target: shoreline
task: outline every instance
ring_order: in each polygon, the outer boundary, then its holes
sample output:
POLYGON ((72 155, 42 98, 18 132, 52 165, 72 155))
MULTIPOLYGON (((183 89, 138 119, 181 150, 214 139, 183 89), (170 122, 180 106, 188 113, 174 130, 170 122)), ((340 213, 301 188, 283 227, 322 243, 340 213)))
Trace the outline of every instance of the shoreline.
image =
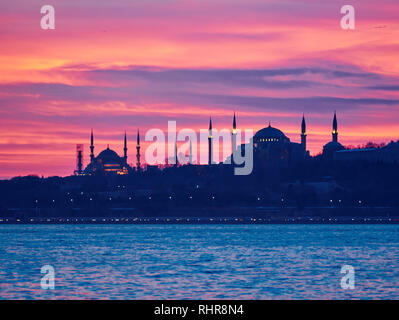
POLYGON ((10 217, 0 218, 0 225, 7 225, 52 224, 80 225, 93 224, 134 224, 138 225, 147 224, 158 225, 201 224, 216 225, 224 224, 228 225, 251 224, 399 224, 399 217, 348 217, 343 217, 255 217, 165 217, 52 217, 40 218, 36 217, 20 218, 16 218, 10 217))

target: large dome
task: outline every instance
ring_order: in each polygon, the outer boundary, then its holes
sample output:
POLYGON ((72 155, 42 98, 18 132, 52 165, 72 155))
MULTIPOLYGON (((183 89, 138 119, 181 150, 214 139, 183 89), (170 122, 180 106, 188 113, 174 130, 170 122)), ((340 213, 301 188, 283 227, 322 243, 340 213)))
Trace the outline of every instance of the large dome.
POLYGON ((116 152, 112 150, 108 148, 104 150, 97 156, 97 160, 101 160, 102 163, 118 163, 120 162, 120 158, 116 152))
POLYGON ((260 138, 264 139, 275 138, 283 140, 288 139, 282 131, 278 129, 273 127, 269 124, 269 126, 262 129, 257 132, 256 133, 254 136, 256 138, 260 138))

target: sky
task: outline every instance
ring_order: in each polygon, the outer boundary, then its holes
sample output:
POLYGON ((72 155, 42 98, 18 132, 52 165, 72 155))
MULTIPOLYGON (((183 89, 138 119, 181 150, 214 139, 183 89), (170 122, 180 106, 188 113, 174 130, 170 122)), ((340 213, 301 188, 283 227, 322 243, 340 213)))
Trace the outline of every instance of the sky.
MULTIPOLYGON (((89 158, 90 129, 94 130, 96 155, 108 145, 122 156, 124 130, 128 136, 128 162, 135 165, 135 142, 137 130, 144 136, 151 127, 166 130, 168 120, 176 120, 178 128, 206 129, 211 115, 214 128, 231 128, 233 112, 237 113, 237 127, 258 131, 269 123, 281 130, 294 142, 300 142, 300 125, 303 113, 307 119, 308 148, 313 156, 331 139, 331 125, 335 109, 338 117, 339 141, 345 145, 363 145, 370 141, 378 143, 399 140, 399 3, 395 0, 353 0, 349 1, 283 0, 54 0, 46 2, 55 8, 55 30, 44 30, 40 27, 42 2, 30 0, 1 0, 0 9, 0 178, 31 174, 48 176, 72 174, 75 168, 76 144, 84 144, 84 158, 86 165, 89 158), (350 3, 355 9, 355 30, 342 30, 340 7, 350 3)), ((148 144, 142 142, 143 153, 148 144)))

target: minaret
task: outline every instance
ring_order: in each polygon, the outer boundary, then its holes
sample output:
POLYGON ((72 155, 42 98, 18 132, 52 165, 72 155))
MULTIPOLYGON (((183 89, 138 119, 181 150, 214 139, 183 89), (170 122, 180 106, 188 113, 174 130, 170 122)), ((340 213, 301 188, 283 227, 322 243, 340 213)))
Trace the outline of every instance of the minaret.
POLYGON ((90 151, 91 149, 90 159, 91 163, 94 163, 94 142, 93 133, 93 129, 91 129, 91 140, 90 151))
POLYGON ((212 165, 213 163, 213 152, 212 139, 213 141, 212 132, 212 122, 210 117, 209 129, 208 144, 208 155, 209 153, 208 165, 212 165))
POLYGON ((190 138, 189 145, 189 159, 188 164, 192 164, 192 143, 190 138))
POLYGON ((136 147, 137 153, 136 157, 137 161, 136 166, 136 170, 139 171, 141 170, 140 157, 140 136, 139 131, 138 129, 137 139, 137 143, 136 147))
POLYGON ((127 139, 126 132, 125 130, 124 143, 124 163, 127 164, 127 139))
POLYGON ((305 120, 304 115, 303 115, 301 127, 301 144, 303 148, 304 151, 306 151, 306 135, 307 137, 306 128, 306 124, 305 120))
POLYGON ((232 154, 234 155, 235 152, 237 148, 236 141, 236 134, 237 136, 236 127, 236 120, 235 111, 234 113, 233 119, 233 123, 232 140, 232 154))
POLYGON ((174 162, 175 162, 174 166, 176 167, 178 166, 178 162, 177 147, 177 141, 175 141, 174 150, 174 162))
POLYGON ((332 139, 333 142, 338 142, 338 138, 337 123, 336 112, 334 112, 333 124, 332 139))

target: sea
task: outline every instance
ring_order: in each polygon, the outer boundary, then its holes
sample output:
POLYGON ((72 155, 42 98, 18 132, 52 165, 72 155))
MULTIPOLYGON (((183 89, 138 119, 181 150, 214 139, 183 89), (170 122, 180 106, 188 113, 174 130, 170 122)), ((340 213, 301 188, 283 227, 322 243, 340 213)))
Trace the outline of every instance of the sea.
POLYGON ((399 299, 399 225, 242 225, 117 225, 113 224, 103 225, 0 225, 0 299, 261 299, 399 299))

